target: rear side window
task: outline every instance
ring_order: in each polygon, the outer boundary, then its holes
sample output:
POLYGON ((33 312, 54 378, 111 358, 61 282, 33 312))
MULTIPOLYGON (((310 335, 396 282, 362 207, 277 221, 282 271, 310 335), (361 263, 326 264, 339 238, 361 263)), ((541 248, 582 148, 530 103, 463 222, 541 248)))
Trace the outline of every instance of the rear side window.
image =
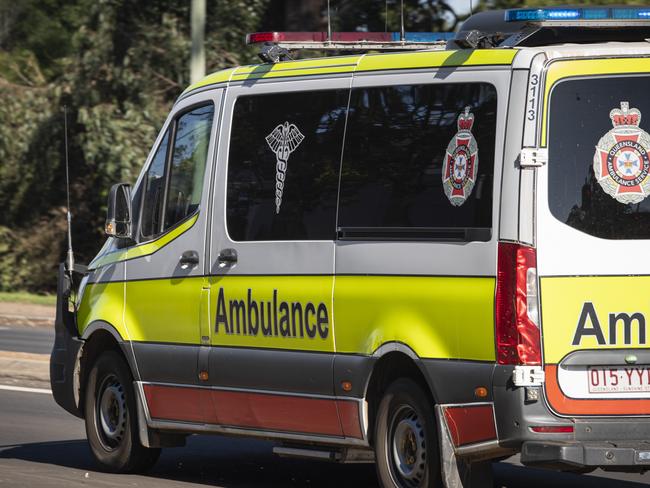
POLYGON ((341 237, 355 239, 417 239, 490 240, 492 220, 492 187, 495 145, 497 99, 495 87, 486 83, 387 86, 355 89, 352 92, 342 165, 338 226, 341 237))
POLYGON ((650 76, 575 79, 561 82, 552 89, 550 102, 548 146, 549 152, 549 173, 548 196, 550 209, 555 218, 578 230, 597 237, 609 239, 650 239, 650 155, 650 124, 646 122, 650 117, 650 99, 647 94, 650 83, 650 76))
POLYGON ((335 236, 336 203, 341 150, 349 90, 328 90, 324 91, 299 92, 239 97, 235 103, 232 123, 228 167, 227 202, 227 226, 231 238, 236 241, 281 240, 333 240, 335 236))

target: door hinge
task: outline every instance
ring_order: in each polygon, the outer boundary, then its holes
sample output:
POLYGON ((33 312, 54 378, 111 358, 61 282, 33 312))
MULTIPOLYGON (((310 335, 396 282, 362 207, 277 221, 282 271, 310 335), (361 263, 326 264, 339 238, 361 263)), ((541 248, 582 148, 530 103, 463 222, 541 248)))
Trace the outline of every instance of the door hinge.
POLYGON ((520 167, 525 168, 529 168, 540 167, 544 165, 548 162, 548 148, 527 147, 522 149, 520 155, 519 161, 520 167))

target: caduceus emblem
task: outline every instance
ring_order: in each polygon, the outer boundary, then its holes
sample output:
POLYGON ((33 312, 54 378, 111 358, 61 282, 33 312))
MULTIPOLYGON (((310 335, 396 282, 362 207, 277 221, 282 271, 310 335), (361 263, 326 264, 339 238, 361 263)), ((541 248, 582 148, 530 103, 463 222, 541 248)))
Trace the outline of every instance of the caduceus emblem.
POLYGON ((266 138, 267 143, 276 156, 276 214, 279 214, 282 201, 283 192, 286 176, 289 156, 299 145, 303 141, 305 137, 294 124, 285 121, 284 123, 277 126, 266 138))

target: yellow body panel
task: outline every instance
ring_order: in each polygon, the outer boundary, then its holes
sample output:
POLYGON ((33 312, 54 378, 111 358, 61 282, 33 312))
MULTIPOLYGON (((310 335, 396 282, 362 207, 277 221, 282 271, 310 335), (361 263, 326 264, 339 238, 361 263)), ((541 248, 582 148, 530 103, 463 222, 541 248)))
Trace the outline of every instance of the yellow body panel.
POLYGON ((310 351, 334 352, 334 337, 335 333, 332 310, 332 294, 333 276, 238 276, 210 277, 210 323, 212 332, 211 343, 216 346, 231 346, 288 349, 310 351), (270 302, 272 314, 276 308, 273 303, 274 290, 277 290, 278 330, 276 334, 274 322, 270 334, 265 335, 260 327, 253 333, 241 324, 238 331, 236 327, 229 333, 226 329, 224 322, 220 320, 217 328, 218 316, 224 312, 218 302, 221 289, 223 292, 223 305, 228 316, 228 325, 232 325, 231 302, 244 301, 247 316, 253 316, 252 312, 248 314, 249 306, 248 291, 251 290, 251 303, 257 303, 257 324, 261 321, 260 312, 262 301, 265 312, 264 319, 268 325, 268 311, 270 302), (280 328, 283 315, 281 308, 282 301, 291 307, 295 304, 299 304, 303 313, 290 311, 290 325, 290 333, 284 336, 280 328), (327 335, 319 333, 316 328, 318 307, 321 303, 326 310, 327 324, 321 323, 320 331, 327 331, 327 335), (307 332, 307 320, 311 331, 317 330, 312 338, 307 332), (310 312, 305 315, 308 304, 312 304, 315 312, 310 312), (298 318, 302 314, 303 325, 302 334, 298 318))
POLYGON ((401 69, 411 69, 435 67, 451 67, 485 65, 510 65, 516 54, 516 50, 493 50, 425 51, 402 53, 365 55, 359 62, 357 71, 367 71, 401 69))
POLYGON ((574 350, 591 349, 611 349, 648 347, 646 340, 640 341, 638 320, 631 320, 630 344, 625 344, 625 325, 621 314, 632 316, 637 312, 646 318, 650 318, 650 302, 647 291, 650 287, 650 276, 601 276, 599 277, 541 277, 542 324, 545 362, 553 364, 560 362, 563 357, 574 350), (577 333, 582 318, 584 333, 577 333), (610 323, 614 319, 614 334, 610 334, 610 323), (601 334, 600 341, 596 329, 600 329, 601 334))
POLYGON ((172 278, 126 282, 126 297, 125 320, 132 340, 137 341, 200 344, 200 294, 203 278, 198 276, 191 278, 172 278))
POLYGON ((238 67, 232 77, 232 81, 292 76, 298 76, 319 75, 337 73, 348 73, 353 72, 361 56, 347 56, 343 57, 335 57, 311 59, 281 62, 273 64, 264 64, 238 67))
POLYGON ((398 342, 408 345, 422 358, 459 358, 475 360, 495 360, 494 335, 494 278, 435 277, 337 276, 335 291, 335 319, 337 352, 371 354, 383 344, 390 342, 398 342))
POLYGON ((548 105, 550 93, 555 83, 565 78, 585 76, 629 74, 634 73, 650 73, 650 58, 610 58, 606 59, 593 59, 569 60, 557 61, 551 64, 547 71, 546 78, 543 120, 542 125, 542 130, 541 145, 546 146, 548 115, 548 105))
POLYGON ((371 354, 385 343, 400 342, 413 349, 420 357, 479 360, 495 360, 493 317, 494 278, 344 276, 336 277, 336 308, 333 314, 332 291, 334 280, 333 276, 227 276, 209 278, 210 294, 208 307, 201 304, 201 291, 204 278, 160 279, 88 285, 79 312, 80 331, 94 320, 103 320, 114 326, 123 338, 135 341, 200 344, 202 323, 213 345, 364 354, 371 354), (250 289, 250 301, 257 304, 257 321, 263 302, 265 310, 275 310, 280 329, 268 335, 263 334, 261 327, 253 334, 242 325, 238 332, 235 328, 229 333, 217 316, 225 311, 231 324, 230 301, 242 302, 248 315, 250 289), (287 303, 290 332, 286 335, 281 334, 282 302, 287 303), (326 320, 320 330, 316 328, 320 303, 326 308, 326 320), (307 305, 313 304, 313 311, 305 317, 307 305), (218 302, 221 289, 224 293, 221 308, 218 302), (300 304, 300 311, 291 309, 294 304, 300 304), (307 321, 313 333, 313 338, 307 331, 307 321), (272 305, 275 290, 277 305, 272 305), (202 312, 209 315, 208 319, 200 317, 202 312), (122 301, 126 290, 126 308, 122 301))
POLYGON ((124 300, 124 291, 125 283, 121 281, 108 283, 88 284, 85 289, 77 314, 77 322, 79 331, 82 336, 86 329, 92 322, 99 321, 104 321, 113 326, 124 340, 128 340, 129 336, 123 320, 124 300))
POLYGON ((195 83, 186 89, 183 93, 184 94, 188 92, 205 86, 214 85, 221 83, 227 83, 234 72, 238 68, 228 68, 213 73, 207 76, 201 80, 195 83))

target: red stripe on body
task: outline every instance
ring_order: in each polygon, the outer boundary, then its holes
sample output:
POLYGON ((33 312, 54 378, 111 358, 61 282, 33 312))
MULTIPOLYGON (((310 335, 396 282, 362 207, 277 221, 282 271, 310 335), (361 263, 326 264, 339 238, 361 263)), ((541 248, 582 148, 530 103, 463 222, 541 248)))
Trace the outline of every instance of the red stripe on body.
POLYGON ((356 401, 336 400, 339 415, 343 433, 347 437, 362 439, 363 437, 361 427, 361 420, 359 414, 359 403, 356 401))
POLYGON ((448 426, 452 441, 456 447, 474 443, 495 440, 497 437, 494 421, 493 408, 491 405, 479 405, 475 406, 467 405, 469 406, 447 407, 444 408, 445 419, 448 426))
POLYGON ((211 407, 210 399, 208 390, 196 388, 191 388, 175 387, 155 385, 144 385, 144 391, 151 418, 158 419, 205 423, 214 418, 213 411, 211 407))
POLYGON ((339 436, 343 435, 337 412, 335 400, 299 397, 293 396, 212 390, 211 394, 217 413, 218 422, 223 425, 270 430, 339 436))
POLYGON ((151 417, 155 419, 204 423, 263 430, 291 432, 332 436, 362 438, 358 405, 357 401, 300 397, 302 396, 255 393, 200 388, 153 385, 144 385, 145 395, 151 417))

